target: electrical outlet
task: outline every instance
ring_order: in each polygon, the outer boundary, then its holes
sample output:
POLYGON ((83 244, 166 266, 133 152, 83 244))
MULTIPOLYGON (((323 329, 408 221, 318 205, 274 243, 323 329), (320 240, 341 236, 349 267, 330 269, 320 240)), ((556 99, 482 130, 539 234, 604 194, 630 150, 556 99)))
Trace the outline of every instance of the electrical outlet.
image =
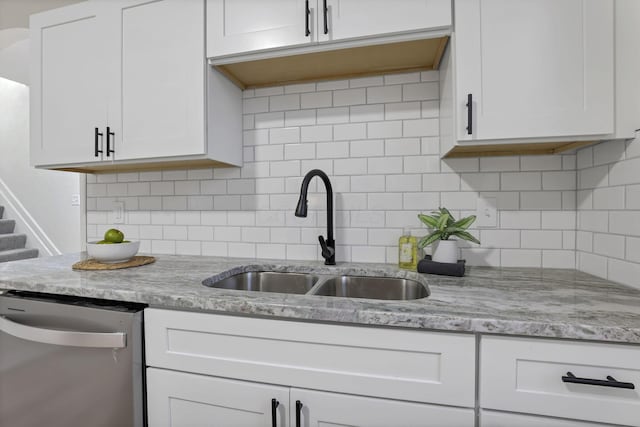
POLYGON ((114 201, 113 204, 113 223, 118 224, 122 224, 125 222, 124 219, 124 202, 120 201, 114 201))
POLYGON ((72 194, 71 197, 71 206, 80 206, 80 195, 78 194, 72 194))
POLYGON ((476 223, 478 227, 493 228, 497 227, 497 198, 479 198, 477 202, 476 223))

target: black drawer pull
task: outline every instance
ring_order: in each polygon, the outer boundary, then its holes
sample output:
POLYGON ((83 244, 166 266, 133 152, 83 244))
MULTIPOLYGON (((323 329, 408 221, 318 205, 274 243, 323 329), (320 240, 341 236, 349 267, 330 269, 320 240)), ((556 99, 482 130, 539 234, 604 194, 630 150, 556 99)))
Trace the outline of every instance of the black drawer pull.
POLYGON ((274 397, 271 402, 272 420, 272 427, 277 427, 277 408, 279 405, 279 403, 274 397))
POLYGON ((100 133, 98 127, 96 127, 95 130, 95 140, 94 155, 95 157, 99 157, 99 154, 103 153, 103 149, 99 149, 99 137, 101 138, 103 135, 103 133, 100 133))
POLYGON ((301 425, 301 412, 303 405, 300 400, 297 400, 296 403, 296 418, 295 423, 296 427, 300 427, 301 425))
POLYGON ((607 376, 605 380, 594 379, 577 377, 571 372, 567 372, 566 376, 562 376, 562 381, 566 383, 584 384, 589 385, 609 387, 618 388, 631 389, 635 389, 635 384, 628 382, 622 382, 618 381, 611 376, 607 376))
MULTIPOLYGON (((110 138, 111 136, 115 136, 114 132, 111 132, 110 127, 107 127, 106 130, 107 135, 106 148, 106 156, 109 157, 111 153, 112 153, 116 152, 112 149, 111 148, 111 143, 110 138)), ((115 137, 114 139, 114 146, 115 144, 115 137)))
POLYGON ((466 131, 467 129, 467 134, 471 135, 473 131, 473 105, 472 94, 468 94, 466 108, 467 106, 467 124, 466 131))
POLYGON ((305 0, 305 36, 309 38, 310 32, 310 15, 309 0, 305 0))
POLYGON ((325 35, 328 34, 328 13, 327 0, 323 0, 323 6, 324 26, 324 33, 325 35))

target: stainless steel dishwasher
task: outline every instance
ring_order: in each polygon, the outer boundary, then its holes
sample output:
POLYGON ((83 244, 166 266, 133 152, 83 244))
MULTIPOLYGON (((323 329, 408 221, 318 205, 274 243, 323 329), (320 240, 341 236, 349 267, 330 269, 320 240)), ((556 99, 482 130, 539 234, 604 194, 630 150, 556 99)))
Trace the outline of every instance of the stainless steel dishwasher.
POLYGON ((144 397, 144 371, 142 325, 143 305, 14 291, 0 295, 0 426, 21 427, 45 426, 50 427, 100 426, 109 427, 143 426, 145 422, 144 397))

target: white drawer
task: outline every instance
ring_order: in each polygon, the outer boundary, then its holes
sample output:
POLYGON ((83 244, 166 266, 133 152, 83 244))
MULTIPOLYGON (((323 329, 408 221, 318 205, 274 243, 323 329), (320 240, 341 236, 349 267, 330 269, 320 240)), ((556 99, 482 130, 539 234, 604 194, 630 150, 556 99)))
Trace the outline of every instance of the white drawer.
POLYGON ((152 309, 146 309, 145 314, 146 361, 150 366, 252 381, 369 396, 471 407, 475 406, 475 337, 470 335, 322 324, 152 309))
POLYGON ((530 413, 574 419, 634 426, 640 426, 640 348, 636 346, 502 337, 483 337, 481 341, 480 362, 480 406, 484 408, 530 413), (604 380, 609 376, 618 381, 633 383, 636 389, 628 389, 563 382, 562 378, 569 372, 579 378, 604 380))
POLYGON ((488 411, 482 410, 480 416, 480 427, 570 427, 616 427, 610 424, 594 423, 589 422, 537 416, 517 414, 504 412, 488 411))

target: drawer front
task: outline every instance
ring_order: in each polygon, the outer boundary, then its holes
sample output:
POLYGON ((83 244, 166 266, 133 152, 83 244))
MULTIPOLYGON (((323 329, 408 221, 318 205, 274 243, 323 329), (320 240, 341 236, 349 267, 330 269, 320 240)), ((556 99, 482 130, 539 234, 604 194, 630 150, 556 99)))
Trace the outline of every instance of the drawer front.
POLYGON ((475 336, 466 335, 322 324, 151 309, 146 309, 145 316, 147 365, 151 366, 238 379, 344 393, 414 401, 473 407, 475 396, 475 336))
POLYGON ((614 425, 573 420, 569 420, 537 416, 490 411, 481 411, 480 418, 480 427, 570 427, 615 427, 614 425))
POLYGON ((480 403, 482 408, 521 412, 606 423, 640 426, 640 347, 636 346, 500 337, 483 337, 481 341, 480 362, 480 403), (629 389, 564 382, 562 378, 568 376, 568 371, 578 378, 605 380, 609 376, 618 381, 633 383, 636 389, 629 389))

